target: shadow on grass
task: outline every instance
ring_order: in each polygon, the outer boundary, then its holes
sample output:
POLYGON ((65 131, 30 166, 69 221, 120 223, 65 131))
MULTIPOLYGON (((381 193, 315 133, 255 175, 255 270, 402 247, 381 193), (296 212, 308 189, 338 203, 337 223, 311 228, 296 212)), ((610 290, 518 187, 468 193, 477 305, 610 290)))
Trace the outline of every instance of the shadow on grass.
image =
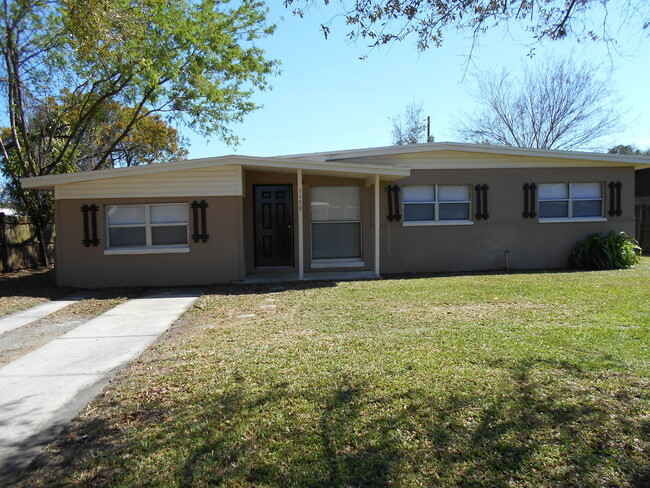
POLYGON ((210 295, 223 295, 237 296, 266 294, 278 292, 305 290, 336 287, 339 282, 332 279, 332 281, 302 281, 275 283, 238 284, 215 284, 208 287, 205 294, 210 295))
MULTIPOLYGON (((100 453, 105 455, 111 452, 122 451, 125 447, 119 440, 120 432, 116 429, 109 427, 109 423, 102 419, 94 419, 87 422, 78 423, 75 429, 63 428, 62 432, 50 446, 50 450, 46 453, 41 453, 34 458, 22 474, 15 471, 22 469, 23 461, 17 457, 7 459, 1 473, 8 486, 15 482, 15 486, 22 487, 37 486, 66 486, 67 482, 61 481, 61 469, 66 470, 77 465, 80 459, 88 459, 100 453), (52 477, 47 480, 30 481, 28 477, 35 472, 48 474, 52 477)), ((103 470, 94 478, 98 486, 109 486, 112 475, 111 470, 103 470)), ((28 438, 20 451, 28 452, 31 442, 28 438)), ((38 433, 38 437, 46 436, 48 432, 38 433)))
POLYGON ((267 425, 263 431, 251 421, 262 411, 275 410, 275 404, 290 395, 287 382, 275 384, 263 393, 252 397, 239 387, 214 399, 211 415, 229 419, 227 428, 210 434, 213 439, 196 447, 183 464, 181 486, 193 486, 205 484, 239 486, 242 482, 250 486, 298 486, 307 488, 350 486, 384 487, 388 484, 395 465, 402 455, 399 447, 391 438, 390 432, 395 426, 389 421, 375 427, 372 443, 366 444, 364 438, 350 437, 350 426, 358 422, 365 407, 362 388, 345 382, 338 385, 326 396, 320 398, 318 423, 311 426, 315 429, 314 446, 302 442, 304 434, 295 419, 286 418, 286 424, 267 425), (268 444, 275 444, 281 452, 296 434, 299 444, 291 447, 284 460, 275 457, 279 452, 268 452, 268 456, 260 455, 259 450, 268 451, 268 444), (292 459, 292 466, 285 465, 287 459, 292 459))
POLYGON ((54 299, 70 293, 70 289, 59 289, 55 288, 54 271, 52 268, 41 268, 4 273, 0 274, 0 297, 13 296, 40 297, 54 299))
POLYGON ((564 268, 534 269, 512 269, 508 270, 504 269, 492 270, 462 271, 410 273, 386 273, 382 274, 382 279, 389 280, 398 280, 421 279, 434 278, 457 277, 490 276, 527 275, 560 275, 565 274, 569 275, 587 273, 600 273, 608 271, 616 271, 614 270, 590 270, 571 268, 568 267, 564 268))
MULTIPOLYGON (((125 296, 133 296, 153 287, 127 287, 95 289, 79 289, 68 287, 56 287, 54 268, 40 268, 4 273, 0 274, 0 297, 17 296, 57 299, 76 294, 80 294, 99 299, 105 296, 115 297, 117 289, 125 296)), ((208 287, 206 293, 224 295, 247 295, 266 294, 277 291, 306 290, 320 288, 333 287, 337 286, 337 281, 306 281, 300 282, 253 284, 216 284, 208 287)), ((171 289, 178 289, 184 287, 167 287, 171 289)))
MULTIPOLYGON (((107 428, 100 419, 80 424, 57 442, 58 459, 33 463, 27 486, 44 475, 37 468, 45 466, 50 473, 42 486, 78 485, 103 486, 123 485, 206 486, 381 487, 393 484, 403 486, 450 486, 473 487, 518 486, 584 487, 591 486, 648 486, 650 467, 642 449, 650 440, 649 424, 637 410, 627 410, 628 400, 614 401, 613 392, 586 386, 584 372, 569 362, 552 364, 561 380, 554 380, 545 361, 530 359, 516 362, 485 364, 506 371, 507 391, 489 392, 478 388, 450 393, 417 385, 385 389, 358 376, 338 374, 318 385, 299 387, 286 381, 254 382, 235 372, 227 389, 215 386, 214 391, 145 402, 117 428, 107 428)), ((646 406, 648 392, 641 394, 646 406)))

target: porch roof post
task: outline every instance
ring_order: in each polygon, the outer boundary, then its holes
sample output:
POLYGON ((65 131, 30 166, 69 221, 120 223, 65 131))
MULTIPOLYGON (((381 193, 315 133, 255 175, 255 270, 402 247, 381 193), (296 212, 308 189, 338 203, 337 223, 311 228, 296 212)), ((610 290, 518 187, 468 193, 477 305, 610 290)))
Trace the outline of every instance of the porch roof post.
POLYGON ((304 280, 304 236, 303 213, 303 188, 302 169, 297 169, 297 184, 298 206, 298 270, 299 280, 304 280))
POLYGON ((374 184, 375 188, 374 197, 374 208, 375 244, 375 273, 376 277, 380 277, 380 189, 380 175, 376 174, 374 184))

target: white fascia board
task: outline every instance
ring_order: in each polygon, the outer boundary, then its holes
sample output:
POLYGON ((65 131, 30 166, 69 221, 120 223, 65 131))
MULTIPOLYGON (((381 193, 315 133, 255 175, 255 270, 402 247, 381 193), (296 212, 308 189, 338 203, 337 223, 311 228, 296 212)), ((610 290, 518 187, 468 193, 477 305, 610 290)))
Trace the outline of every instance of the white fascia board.
POLYGON ((650 168, 650 157, 574 151, 547 150, 543 149, 523 148, 478 144, 447 142, 439 142, 410 145, 392 146, 312 153, 282 156, 282 158, 292 159, 292 158, 316 161, 341 161, 380 156, 386 156, 427 152, 450 151, 529 157, 539 157, 544 158, 584 160, 602 162, 609 162, 626 165, 632 165, 637 169, 650 168))
POLYGON ((205 158, 166 163, 120 168, 26 178, 21 178, 21 183, 24 188, 41 189, 53 189, 56 185, 81 182, 166 172, 188 170, 227 165, 239 165, 245 167, 296 169, 301 169, 314 172, 356 174, 362 175, 375 174, 390 178, 410 176, 410 168, 400 168, 382 165, 360 165, 356 163, 344 162, 336 162, 328 163, 293 159, 241 156, 231 155, 212 158, 205 158))

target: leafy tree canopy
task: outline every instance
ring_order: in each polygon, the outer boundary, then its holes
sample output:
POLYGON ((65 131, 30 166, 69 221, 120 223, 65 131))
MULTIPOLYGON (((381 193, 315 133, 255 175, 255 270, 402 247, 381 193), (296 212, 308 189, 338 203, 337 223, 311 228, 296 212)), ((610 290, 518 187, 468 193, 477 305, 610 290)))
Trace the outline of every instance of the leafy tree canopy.
MULTIPOLYGON (((650 24, 650 6, 647 1, 627 0, 510 0, 506 1, 480 0, 342 0, 336 4, 350 29, 348 38, 368 40, 373 47, 403 40, 408 37, 415 37, 418 49, 423 50, 441 45, 446 31, 456 29, 471 32, 475 38, 489 30, 500 25, 518 24, 524 27, 530 34, 532 40, 575 38, 579 40, 596 40, 613 41, 619 27, 625 26, 625 33, 635 28, 647 31, 650 24)), ((285 6, 293 9, 294 14, 304 17, 310 5, 334 3, 329 0, 284 0, 285 6)), ((330 27, 322 24, 321 29, 327 37, 330 33, 330 27)))
POLYGON ((139 119, 114 148, 109 157, 108 161, 102 161, 103 149, 117 140, 131 119, 134 108, 123 106, 115 102, 107 102, 98 116, 97 121, 84 144, 85 154, 81 155, 77 165, 85 169, 100 169, 106 167, 125 167, 145 164, 160 163, 182 159, 187 156, 187 151, 184 146, 185 141, 175 128, 165 122, 160 114, 153 114, 139 119))
POLYGON ((7 126, 0 144, 0 157, 10 184, 35 223, 51 215, 51 205, 36 192, 22 190, 19 177, 44 175, 119 164, 151 162, 133 143, 137 133, 153 129, 162 137, 171 135, 169 127, 160 125, 165 121, 183 124, 205 135, 214 135, 229 143, 238 141, 230 126, 258 107, 250 100, 253 92, 268 88, 267 78, 277 71, 277 62, 267 58, 255 41, 273 33, 274 26, 266 24, 266 6, 259 0, 239 0, 232 5, 225 0, 3 0, 0 25, 0 108, 4 114, 1 124, 7 126))
POLYGON ((608 154, 628 155, 639 156, 650 156, 650 149, 643 151, 637 147, 632 145, 616 145, 608 150, 608 154))

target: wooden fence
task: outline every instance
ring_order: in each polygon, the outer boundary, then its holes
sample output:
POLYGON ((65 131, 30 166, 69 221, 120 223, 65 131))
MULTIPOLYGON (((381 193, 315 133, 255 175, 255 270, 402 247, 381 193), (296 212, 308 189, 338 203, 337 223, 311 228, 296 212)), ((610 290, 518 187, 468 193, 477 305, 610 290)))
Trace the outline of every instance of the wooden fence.
MULTIPOLYGON (((33 267, 39 266, 39 254, 38 245, 32 225, 26 220, 20 217, 6 215, 0 212, 0 256, 3 273, 4 272, 33 267)), ((54 254, 54 223, 48 225, 45 237, 46 247, 50 261, 54 254)))
POLYGON ((644 251, 646 253, 650 252, 650 204, 644 203, 641 204, 637 203, 635 207, 635 237, 644 251))

